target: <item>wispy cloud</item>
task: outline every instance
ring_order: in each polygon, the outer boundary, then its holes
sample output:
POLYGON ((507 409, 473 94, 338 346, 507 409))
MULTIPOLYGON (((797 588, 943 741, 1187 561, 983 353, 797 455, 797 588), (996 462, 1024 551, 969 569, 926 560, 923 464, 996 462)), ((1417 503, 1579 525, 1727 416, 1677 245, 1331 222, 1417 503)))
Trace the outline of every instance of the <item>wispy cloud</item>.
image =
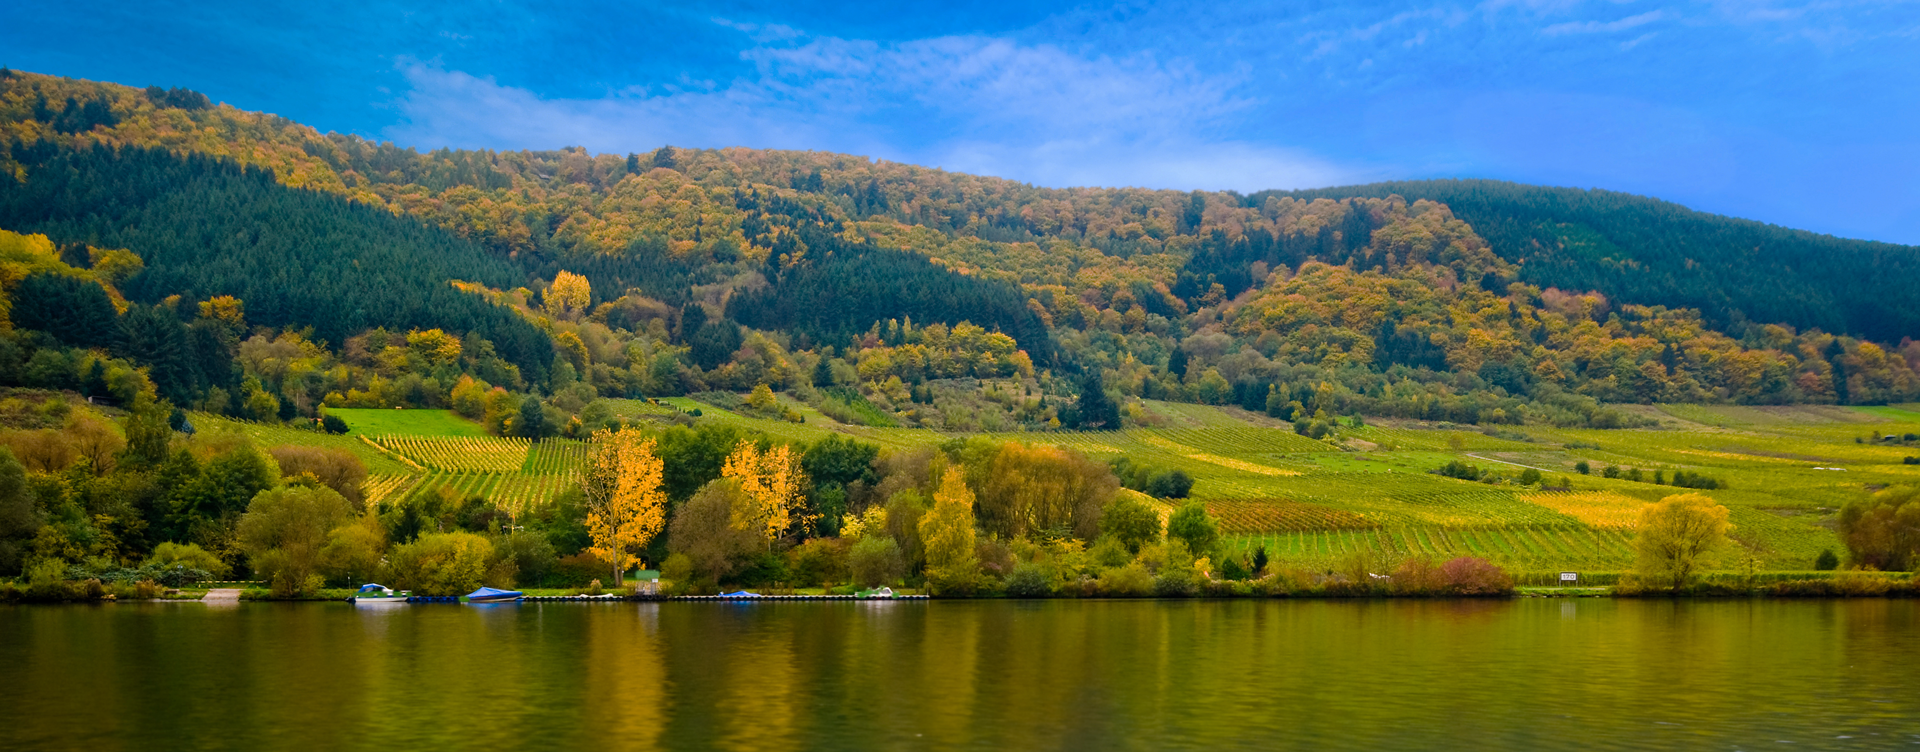
POLYGON ((1585 34, 1610 33, 1628 30, 1661 20, 1668 14, 1662 10, 1656 10, 1612 21, 1586 21, 1558 23, 1545 27, 1541 32, 1550 36, 1570 34, 1585 34))
POLYGON ((770 43, 763 27, 723 22, 762 42, 742 52, 754 73, 726 83, 635 88, 592 99, 549 98, 487 78, 414 60, 401 64, 411 88, 398 105, 407 120, 385 134, 404 143, 536 148, 581 145, 596 151, 638 151, 666 143, 696 147, 744 146, 848 151, 1052 185, 1090 184, 1252 189, 1320 185, 1364 176, 1300 150, 1216 136, 1252 104, 1237 75, 1206 75, 1187 65, 1143 55, 1122 58, 1076 55, 1057 47, 986 36, 951 36, 892 43, 825 37, 779 36, 770 43))

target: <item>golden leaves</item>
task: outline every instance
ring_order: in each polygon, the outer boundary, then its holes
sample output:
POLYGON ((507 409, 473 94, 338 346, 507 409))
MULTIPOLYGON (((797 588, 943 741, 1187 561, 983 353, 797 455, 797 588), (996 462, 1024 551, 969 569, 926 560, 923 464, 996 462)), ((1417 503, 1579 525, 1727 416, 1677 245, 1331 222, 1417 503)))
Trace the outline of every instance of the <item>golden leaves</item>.
POLYGON ((799 456, 787 445, 776 445, 763 451, 750 441, 741 441, 722 467, 722 477, 736 480, 749 500, 748 504, 735 506, 733 513, 733 527, 742 530, 757 530, 768 540, 777 539, 793 526, 808 521, 804 514, 802 492, 807 482, 806 474, 799 464, 799 456))
POLYGON ((603 429, 594 433, 591 440, 590 457, 582 484, 589 507, 586 523, 592 544, 589 551, 621 572, 639 560, 631 551, 645 546, 665 525, 666 497, 663 488, 663 463, 656 453, 654 439, 642 439, 639 431, 630 429, 611 431, 603 429))

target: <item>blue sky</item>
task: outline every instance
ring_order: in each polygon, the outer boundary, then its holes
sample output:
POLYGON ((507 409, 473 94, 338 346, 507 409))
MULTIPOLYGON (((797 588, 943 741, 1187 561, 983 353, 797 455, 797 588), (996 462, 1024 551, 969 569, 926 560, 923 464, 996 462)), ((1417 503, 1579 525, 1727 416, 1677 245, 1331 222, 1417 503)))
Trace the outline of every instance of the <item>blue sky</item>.
POLYGON ((1839 0, 1666 3, 1598 0, 1489 0, 1477 3, 1227 2, 1084 6, 1028 2, 969 6, 778 2, 647 5, 618 3, 274 4, 209 1, 190 3, 12 3, 0 9, 0 65, 135 85, 189 86, 238 107, 274 112, 315 126, 423 148, 547 149, 570 145, 621 153, 670 144, 831 150, 1006 177, 1038 184, 1260 190, 1430 177, 1481 177, 1626 191, 1674 200, 1695 208, 1846 236, 1920 244, 1920 3, 1839 0))

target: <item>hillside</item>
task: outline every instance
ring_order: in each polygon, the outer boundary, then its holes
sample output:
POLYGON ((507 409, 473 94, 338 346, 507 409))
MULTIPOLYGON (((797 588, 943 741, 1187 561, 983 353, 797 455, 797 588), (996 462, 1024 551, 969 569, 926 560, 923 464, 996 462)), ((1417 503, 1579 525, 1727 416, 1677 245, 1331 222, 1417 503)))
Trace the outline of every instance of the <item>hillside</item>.
MULTIPOLYGON (((223 348, 237 363, 227 379, 167 376, 184 367, 149 368, 175 401, 253 417, 311 415, 320 406, 465 406, 475 418, 506 409, 487 390, 540 391, 559 425, 591 425, 593 399, 774 388, 851 420, 958 428, 1152 425, 1140 398, 1237 405, 1300 425, 1353 413, 1460 422, 1619 426, 1635 420, 1607 402, 1880 403, 1920 398, 1920 347, 1909 339, 1916 249, 1833 239, 1694 213, 1647 199, 1489 183, 1407 183, 1249 196, 1128 189, 1054 189, 830 153, 661 148, 649 154, 405 150, 210 103, 201 95, 8 72, 0 76, 0 170, 0 229, 45 236, 63 257, 55 277, 91 271, 97 254, 130 253, 144 264, 105 291, 166 313, 188 330, 217 310, 232 311, 223 348), (1120 406, 1081 408, 1093 383, 1120 406), (1842 294, 1847 279, 1864 280, 1866 295, 1842 294)), ((10 384, 73 386, 26 365, 51 343, 29 338, 16 341, 10 384)), ((115 362, 157 366, 142 347, 102 338, 115 362)), ((77 380, 94 361, 65 349, 77 380)))

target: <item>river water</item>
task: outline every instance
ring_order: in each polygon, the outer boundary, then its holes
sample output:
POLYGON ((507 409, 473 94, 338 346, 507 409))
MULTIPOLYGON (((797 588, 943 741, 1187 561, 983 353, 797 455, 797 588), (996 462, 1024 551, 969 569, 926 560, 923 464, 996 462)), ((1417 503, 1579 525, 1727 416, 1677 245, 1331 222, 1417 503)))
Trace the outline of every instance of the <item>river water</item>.
POLYGON ((1044 602, 539 604, 354 607, 346 604, 0 606, 0 749, 972 749, 1002 752, 1035 749, 1650 749, 1917 748, 1920 737, 1920 602, 1902 600, 1698 602, 1524 599, 1507 601, 1048 601, 1044 602))

